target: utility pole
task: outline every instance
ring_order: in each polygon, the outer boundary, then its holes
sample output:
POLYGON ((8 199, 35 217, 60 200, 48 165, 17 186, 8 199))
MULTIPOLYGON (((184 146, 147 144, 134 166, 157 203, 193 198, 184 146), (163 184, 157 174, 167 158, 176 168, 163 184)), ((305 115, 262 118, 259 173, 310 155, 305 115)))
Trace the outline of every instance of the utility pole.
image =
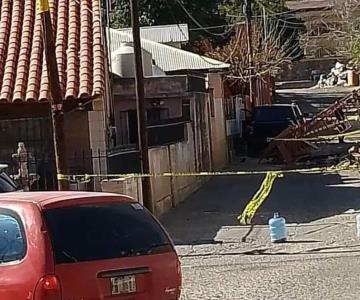
MULTIPOLYGON (((135 62, 135 75, 136 97, 137 116, 138 138, 138 143, 141 165, 141 172, 144 174, 150 174, 149 160, 147 128, 144 85, 144 79, 142 54, 138 8, 138 0, 130 0, 133 39, 135 62)), ((150 212, 154 211, 152 200, 150 177, 142 177, 142 185, 143 201, 144 205, 150 212)))
POLYGON ((249 67, 248 65, 249 71, 249 99, 252 106, 254 106, 253 100, 253 70, 254 72, 253 63, 253 58, 252 37, 252 15, 251 0, 245 0, 245 9, 246 23, 247 39, 248 53, 248 57, 249 67))
POLYGON ((54 36, 52 28, 51 17, 48 0, 38 0, 38 12, 41 16, 44 49, 46 60, 48 78, 50 86, 51 98, 52 125, 56 167, 58 179, 58 190, 63 191, 69 188, 68 182, 63 180, 59 179, 59 175, 67 174, 67 168, 65 152, 64 127, 64 116, 62 104, 63 100, 59 79, 57 62, 56 61, 54 36))

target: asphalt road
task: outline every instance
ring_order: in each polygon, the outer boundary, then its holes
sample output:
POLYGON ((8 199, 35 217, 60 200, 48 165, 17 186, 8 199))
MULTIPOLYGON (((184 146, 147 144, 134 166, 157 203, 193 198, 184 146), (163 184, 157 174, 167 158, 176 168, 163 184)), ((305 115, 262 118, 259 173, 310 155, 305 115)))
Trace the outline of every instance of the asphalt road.
POLYGON ((238 256, 231 258, 208 260, 208 264, 199 266, 195 262, 183 261, 184 289, 182 299, 247 299, 287 300, 292 299, 298 300, 349 299, 360 299, 360 289, 359 281, 360 273, 360 254, 350 256, 316 255, 311 257, 299 255, 295 257, 275 256, 251 257, 238 256))
MULTIPOLYGON (((360 209, 360 179, 357 173, 327 174, 292 174, 276 180, 271 194, 259 210, 254 220, 255 227, 239 226, 236 219, 252 196, 258 189, 264 176, 218 177, 212 179, 200 190, 161 219, 175 241, 182 261, 184 278, 183 299, 346 299, 360 299, 359 269, 360 243, 356 236, 355 216, 360 209), (267 223, 274 212, 278 212, 288 220, 289 242, 285 244, 270 244, 267 223)), ((233 167, 237 169, 268 168, 245 163, 233 167)))
MULTIPOLYGON (((163 217, 162 221, 175 241, 183 265, 183 300, 224 299, 224 300, 251 299, 294 299, 298 300, 335 299, 360 299, 360 242, 356 235, 355 215, 360 212, 360 180, 359 173, 343 173, 341 174, 291 174, 275 181, 271 194, 258 211, 253 221, 255 226, 238 226, 237 217, 260 186, 265 175, 218 177, 211 179, 207 184, 178 207, 163 217), (287 219, 289 235, 287 244, 270 244, 267 223, 274 212, 278 212, 287 219)), ((351 90, 343 89, 329 91, 325 90, 299 89, 301 90, 281 90, 277 100, 286 103, 294 101, 300 105, 304 112, 315 113, 334 102, 351 90)), ((260 166, 253 162, 247 162, 233 166, 235 170, 269 169, 269 166, 260 166)))

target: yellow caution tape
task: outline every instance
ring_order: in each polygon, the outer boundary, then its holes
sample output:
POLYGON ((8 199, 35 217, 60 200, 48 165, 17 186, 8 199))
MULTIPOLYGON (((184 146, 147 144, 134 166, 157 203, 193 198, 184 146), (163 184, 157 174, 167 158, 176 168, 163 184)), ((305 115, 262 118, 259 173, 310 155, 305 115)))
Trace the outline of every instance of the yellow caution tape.
POLYGON ((125 174, 92 174, 70 175, 58 174, 56 178, 60 181, 64 180, 77 183, 89 183, 92 178, 101 177, 99 178, 128 179, 150 177, 170 177, 203 176, 228 176, 251 175, 256 175, 267 174, 260 188, 247 205, 243 212, 238 218, 240 224, 250 224, 254 216, 261 205, 266 199, 270 193, 274 182, 276 178, 282 177, 286 174, 296 173, 311 174, 331 174, 343 171, 359 171, 359 165, 350 165, 341 163, 336 166, 286 170, 278 171, 273 170, 269 171, 236 171, 214 172, 195 172, 173 173, 169 172, 165 173, 143 174, 139 173, 125 174))
POLYGON ((251 222, 257 211, 262 204, 267 198, 271 191, 274 182, 276 178, 281 177, 284 175, 280 172, 273 172, 271 171, 267 173, 265 178, 260 188, 254 196, 249 202, 245 208, 243 212, 238 218, 240 224, 245 225, 251 224, 251 222))
POLYGON ((270 172, 280 172, 283 174, 295 173, 312 174, 325 174, 336 173, 342 171, 350 171, 359 170, 359 165, 337 165, 339 166, 323 167, 305 168, 301 169, 281 170, 274 170, 252 171, 233 171, 211 172, 170 172, 158 173, 144 174, 140 173, 108 174, 76 174, 70 175, 58 174, 57 176, 58 180, 80 181, 78 180, 87 181, 93 178, 120 179, 142 178, 147 177, 185 177, 228 176, 256 175, 262 175, 267 174, 270 172))
POLYGON ((57 180, 67 180, 68 177, 62 174, 57 174, 57 180))
POLYGON ((57 180, 60 181, 67 181, 79 183, 87 183, 91 182, 91 176, 87 174, 81 175, 83 176, 73 175, 69 175, 57 174, 57 180))
POLYGON ((37 9, 38 13, 43 13, 49 11, 49 1, 47 0, 37 0, 37 9))

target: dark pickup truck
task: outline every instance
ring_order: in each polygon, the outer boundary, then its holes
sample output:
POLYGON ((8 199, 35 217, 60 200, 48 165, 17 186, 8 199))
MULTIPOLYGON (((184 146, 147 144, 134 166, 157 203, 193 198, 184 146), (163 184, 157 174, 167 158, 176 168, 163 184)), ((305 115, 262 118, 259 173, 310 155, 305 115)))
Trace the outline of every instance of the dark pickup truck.
POLYGON ((247 152, 249 156, 255 156, 260 155, 262 151, 266 148, 271 139, 293 124, 298 124, 304 121, 304 117, 298 105, 294 104, 276 104, 269 106, 259 106, 255 108, 250 122, 245 131, 245 139, 247 146, 247 152))

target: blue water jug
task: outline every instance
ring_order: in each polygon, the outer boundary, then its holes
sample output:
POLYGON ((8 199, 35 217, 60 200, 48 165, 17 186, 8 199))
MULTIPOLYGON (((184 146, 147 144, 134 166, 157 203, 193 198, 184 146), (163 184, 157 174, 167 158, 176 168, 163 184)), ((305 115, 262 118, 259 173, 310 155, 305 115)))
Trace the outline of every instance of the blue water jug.
POLYGON ((270 219, 268 223, 269 223, 269 227, 271 242, 276 243, 286 242, 287 238, 287 233, 286 222, 285 218, 281 217, 280 218, 278 213, 275 213, 273 218, 270 219))

